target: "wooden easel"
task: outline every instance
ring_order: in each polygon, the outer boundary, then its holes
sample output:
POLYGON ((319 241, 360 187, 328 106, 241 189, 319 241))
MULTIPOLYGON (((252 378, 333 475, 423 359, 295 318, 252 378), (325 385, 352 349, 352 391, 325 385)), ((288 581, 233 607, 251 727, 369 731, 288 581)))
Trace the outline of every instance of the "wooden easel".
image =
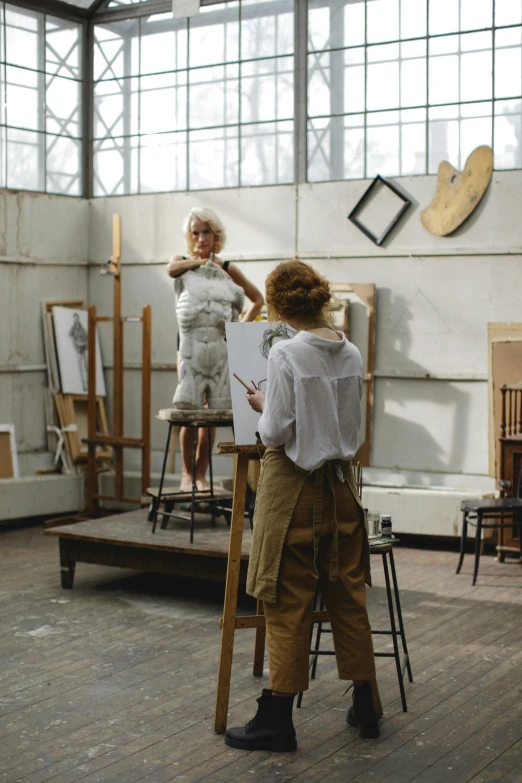
POLYGON ((89 306, 88 353, 88 437, 85 441, 88 445, 88 468, 87 479, 88 511, 92 515, 99 513, 99 500, 117 500, 127 503, 143 504, 143 498, 150 483, 151 376, 151 305, 144 306, 141 316, 122 317, 121 310, 121 219, 119 215, 113 215, 113 253, 103 273, 113 276, 113 317, 97 316, 95 306, 89 306), (123 325, 127 323, 141 323, 143 327, 142 348, 142 418, 140 438, 124 437, 124 342, 123 325), (113 322, 113 435, 97 432, 96 385, 96 325, 101 322, 113 322), (115 474, 115 496, 99 495, 97 484, 96 447, 102 445, 110 446, 114 452, 115 474), (124 448, 138 448, 142 453, 141 494, 139 498, 124 497, 124 448))
MULTIPOLYGON (((248 616, 236 616, 239 581, 248 471, 249 461, 260 459, 260 449, 256 446, 237 446, 232 443, 220 443, 217 447, 218 454, 231 454, 236 456, 234 493, 231 522, 229 550, 223 616, 220 622, 222 633, 218 677, 218 682, 215 715, 215 731, 220 734, 226 731, 235 630, 242 628, 256 628, 256 634, 253 671, 254 676, 262 676, 263 672, 265 645, 265 619, 263 613, 262 602, 258 601, 256 615, 248 616)), ((328 614, 325 610, 311 613, 313 622, 328 622, 328 614)))

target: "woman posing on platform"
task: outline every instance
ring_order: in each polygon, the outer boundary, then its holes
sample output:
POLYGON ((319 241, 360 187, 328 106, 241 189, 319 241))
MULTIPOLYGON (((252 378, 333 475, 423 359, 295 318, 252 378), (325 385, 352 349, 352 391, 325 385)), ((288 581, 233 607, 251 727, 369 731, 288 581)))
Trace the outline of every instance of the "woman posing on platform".
MULTIPOLYGON (((251 305, 243 317, 243 321, 253 321, 265 302, 262 294, 235 265, 218 257, 225 245, 226 237, 224 226, 215 213, 211 209, 193 208, 185 219, 183 227, 188 251, 186 256, 176 255, 167 266, 167 271, 170 277, 175 278, 179 277, 189 270, 194 270, 210 261, 219 268, 224 276, 228 277, 235 283, 242 288, 251 305)), ((211 429, 211 443, 209 440, 206 429, 199 429, 196 457, 196 484, 198 491, 209 489, 206 477, 209 461, 209 456, 215 437, 215 430, 211 429)), ((180 428, 180 443, 182 458, 182 476, 180 488, 185 491, 192 491, 193 440, 191 432, 186 428, 180 428)), ((178 338, 178 367, 180 366, 179 349, 179 335, 178 338)))
POLYGON ((331 298, 329 283, 307 264, 297 261, 281 264, 266 278, 267 303, 276 316, 298 332, 293 339, 276 343, 269 352, 266 394, 252 388, 247 395, 251 407, 262 414, 258 428, 265 447, 257 498, 246 591, 264 602, 270 670, 270 689, 263 690, 255 717, 244 727, 227 730, 226 744, 248 750, 292 751, 297 747, 292 715, 294 695, 310 686, 308 664, 312 603, 318 585, 328 611, 332 627, 339 678, 354 682, 353 706, 348 710, 347 723, 358 728, 360 738, 379 737, 378 719, 383 715, 376 682, 372 637, 366 609, 366 582, 370 584, 368 540, 364 524, 364 514, 354 482, 351 459, 356 455, 361 418, 360 404, 363 382, 363 366, 359 350, 327 323, 326 314, 331 298))

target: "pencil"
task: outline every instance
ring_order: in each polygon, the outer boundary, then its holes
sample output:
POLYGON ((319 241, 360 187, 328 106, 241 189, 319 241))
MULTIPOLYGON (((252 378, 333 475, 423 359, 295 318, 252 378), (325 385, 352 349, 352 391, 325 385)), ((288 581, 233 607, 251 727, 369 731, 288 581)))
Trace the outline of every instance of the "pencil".
POLYGON ((236 373, 233 373, 234 377, 244 386, 249 392, 250 388, 236 373))

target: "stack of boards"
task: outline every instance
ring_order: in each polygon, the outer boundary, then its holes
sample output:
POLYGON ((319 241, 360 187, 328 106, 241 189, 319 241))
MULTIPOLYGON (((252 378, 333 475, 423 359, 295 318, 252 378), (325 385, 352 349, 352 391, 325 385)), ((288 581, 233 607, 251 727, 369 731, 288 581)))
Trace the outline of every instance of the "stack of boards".
MULTIPOLYGON (((81 441, 88 436, 87 358, 87 338, 88 316, 84 300, 73 300, 55 300, 42 302, 42 318, 48 383, 44 390, 46 419, 49 449, 57 455, 57 462, 61 460, 61 468, 66 473, 76 473, 87 462, 87 445, 81 441), (62 437, 63 444, 58 455, 58 445, 62 437)), ((97 335, 97 390, 97 432, 108 434, 105 401, 106 393, 99 340, 97 335)), ((107 463, 112 459, 112 450, 100 448, 96 451, 98 460, 107 463)))

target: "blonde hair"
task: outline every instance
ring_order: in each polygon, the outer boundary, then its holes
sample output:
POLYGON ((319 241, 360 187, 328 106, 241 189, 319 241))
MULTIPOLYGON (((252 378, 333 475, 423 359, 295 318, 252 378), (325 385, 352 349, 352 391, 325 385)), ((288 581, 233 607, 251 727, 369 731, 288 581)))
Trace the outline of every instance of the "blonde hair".
POLYGON ((214 245, 213 252, 218 255, 223 249, 226 243, 226 234, 224 226, 219 218, 211 208, 205 208, 193 207, 185 219, 183 225, 183 229, 187 247, 190 253, 194 253, 194 247, 191 230, 191 223, 196 218, 207 224, 210 228, 214 235, 214 245))

